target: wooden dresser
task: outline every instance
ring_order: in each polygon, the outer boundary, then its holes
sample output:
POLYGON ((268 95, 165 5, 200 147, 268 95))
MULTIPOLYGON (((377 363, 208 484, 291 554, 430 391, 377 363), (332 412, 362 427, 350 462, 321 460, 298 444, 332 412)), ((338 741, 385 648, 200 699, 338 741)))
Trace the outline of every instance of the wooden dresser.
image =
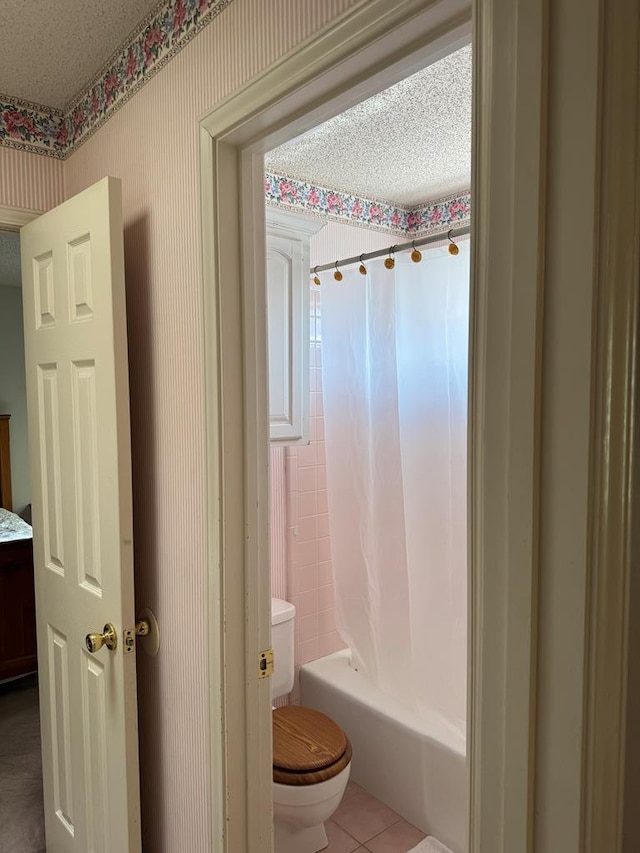
MULTIPOLYGON (((36 671, 37 667, 33 546, 32 539, 21 539, 16 541, 0 542, 0 681, 36 671)), ((0 507, 12 511, 9 420, 10 415, 0 415, 0 507)))

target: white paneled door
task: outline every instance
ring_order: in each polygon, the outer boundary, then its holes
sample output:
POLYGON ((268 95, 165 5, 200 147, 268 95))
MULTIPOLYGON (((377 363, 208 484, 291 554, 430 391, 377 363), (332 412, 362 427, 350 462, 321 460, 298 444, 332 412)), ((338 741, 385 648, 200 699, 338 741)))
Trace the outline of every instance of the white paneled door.
POLYGON ((140 833, 135 644, 124 641, 123 631, 134 628, 133 554, 129 409, 121 192, 120 181, 108 177, 24 227, 21 232, 28 411, 33 513, 40 698, 47 853, 139 853, 140 833))

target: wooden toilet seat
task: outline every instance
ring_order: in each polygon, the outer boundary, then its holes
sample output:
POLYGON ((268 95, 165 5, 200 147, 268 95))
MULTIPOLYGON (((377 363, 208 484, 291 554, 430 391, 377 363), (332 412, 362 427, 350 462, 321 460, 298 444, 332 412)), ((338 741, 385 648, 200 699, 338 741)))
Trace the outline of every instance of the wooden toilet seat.
POLYGON ((292 785, 312 785, 332 779, 345 769, 351 760, 352 752, 351 745, 344 731, 331 719, 319 711, 293 705, 274 709, 272 713, 273 725, 273 780, 279 784, 292 785))

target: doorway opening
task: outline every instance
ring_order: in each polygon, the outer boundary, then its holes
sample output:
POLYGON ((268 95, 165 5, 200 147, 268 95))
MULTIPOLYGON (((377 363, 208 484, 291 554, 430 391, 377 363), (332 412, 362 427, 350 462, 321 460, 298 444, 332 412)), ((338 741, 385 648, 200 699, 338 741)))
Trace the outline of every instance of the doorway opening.
POLYGON ((15 853, 45 853, 40 725, 37 670, 35 599, 27 418, 26 387, 19 233, 0 230, 0 753, 0 848, 15 853))
POLYGON ((276 853, 319 848, 326 843, 366 850, 422 850, 428 839, 458 853, 468 851, 467 690, 467 379, 469 359, 469 241, 471 166, 471 46, 465 45, 265 155, 268 349, 269 353, 272 642, 275 651, 274 700, 274 808, 276 853), (297 772, 289 768, 290 727, 307 732, 313 747, 297 756, 297 772), (316 758, 317 739, 328 753, 321 780, 302 784, 316 758), (337 795, 322 811, 316 806, 328 784, 336 785, 337 795))
MULTIPOLYGON (((227 849, 271 850, 273 826, 272 705, 269 679, 251 679, 255 665, 266 666, 265 652, 271 644, 271 578, 266 568, 269 564, 269 449, 264 437, 269 434, 267 363, 267 326, 265 266, 265 155, 470 44, 471 36, 470 7, 416 9, 409 4, 390 12, 382 3, 359 11, 316 39, 201 119, 201 209, 205 319, 205 350, 207 407, 208 533, 211 625, 219 624, 221 606, 224 632, 211 631, 210 642, 212 694, 222 699, 211 704, 213 790, 226 790, 226 803, 213 815, 214 832, 227 849), (232 711, 241 706, 247 710, 243 716, 232 711), (244 572, 230 569, 242 564, 244 572)), ((388 247, 402 241, 397 237, 385 241, 388 247)))

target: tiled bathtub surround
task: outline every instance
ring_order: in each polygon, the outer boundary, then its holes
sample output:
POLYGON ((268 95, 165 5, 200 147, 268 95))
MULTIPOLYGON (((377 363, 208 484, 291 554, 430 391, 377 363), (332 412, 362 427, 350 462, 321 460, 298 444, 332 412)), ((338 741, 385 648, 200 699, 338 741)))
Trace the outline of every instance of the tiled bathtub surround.
POLYGON ((334 611, 334 597, 329 536, 328 502, 326 486, 326 465, 324 443, 324 426, 320 344, 318 338, 321 321, 319 314, 319 294, 316 289, 311 295, 312 316, 311 321, 311 440, 310 445, 286 448, 288 585, 289 598, 296 606, 296 667, 344 647, 335 628, 334 611))
MULTIPOLYGON (((343 644, 335 628, 333 582, 330 551, 324 441, 324 418, 321 365, 322 353, 321 287, 312 287, 310 304, 311 440, 309 446, 271 449, 271 594, 291 600, 297 606, 295 647, 296 681, 290 701, 298 701, 298 668, 302 664, 342 648, 343 644), (283 582, 282 561, 283 551, 286 559, 286 583, 283 582), (284 524, 282 511, 283 491, 286 495, 286 517, 284 524), (284 475, 285 490, 281 486, 284 475)), ((388 237, 375 231, 338 223, 329 223, 310 239, 311 264, 321 264, 334 257, 343 257, 386 247, 388 237)))

